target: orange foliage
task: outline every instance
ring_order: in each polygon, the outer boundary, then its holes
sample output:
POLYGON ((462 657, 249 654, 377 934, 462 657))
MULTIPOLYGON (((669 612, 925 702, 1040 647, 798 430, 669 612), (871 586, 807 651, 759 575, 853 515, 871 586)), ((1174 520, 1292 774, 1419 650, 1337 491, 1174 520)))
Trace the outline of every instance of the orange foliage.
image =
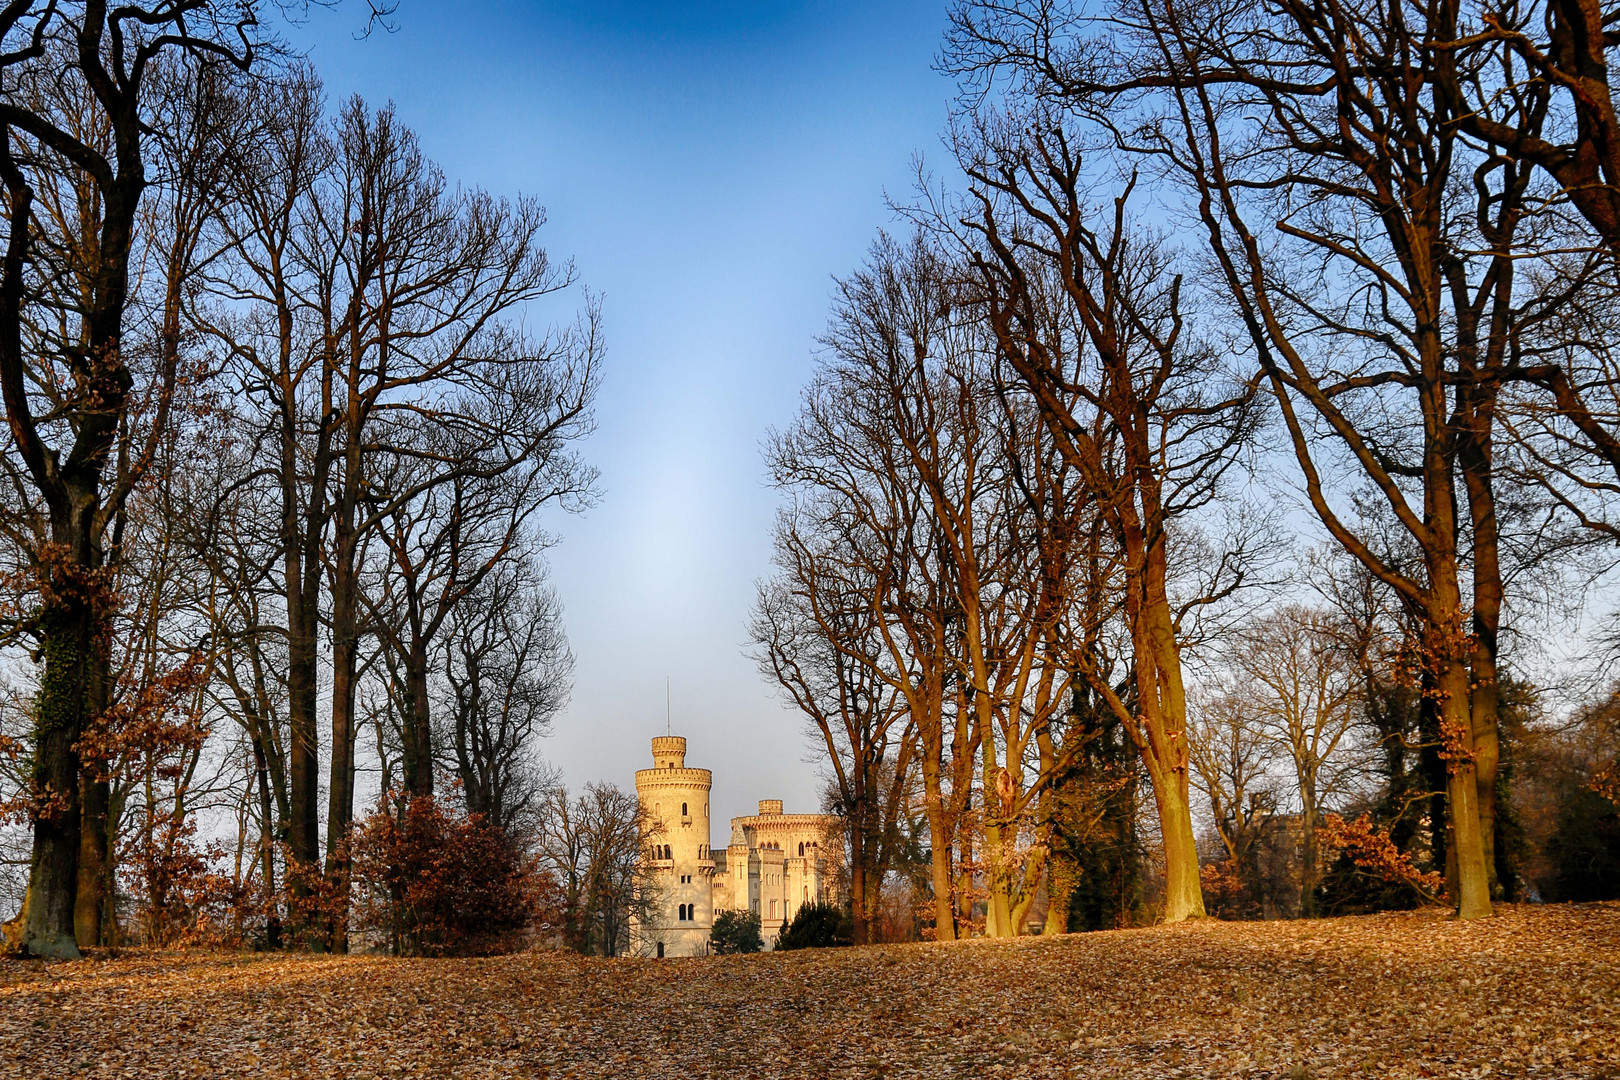
POLYGON ((486 826, 480 816, 461 817, 450 812, 435 797, 413 797, 399 818, 386 803, 362 822, 351 844, 353 880, 362 893, 356 912, 360 926, 386 935, 395 953, 432 955, 485 954, 511 950, 537 915, 537 900, 528 869, 499 829, 486 826))
POLYGON ((1366 814, 1348 823, 1337 814, 1327 814, 1317 832, 1324 854, 1330 858, 1333 852, 1341 850, 1361 873, 1387 883, 1410 887, 1427 902, 1438 902, 1444 887, 1442 874, 1420 872, 1390 838, 1388 831, 1377 828, 1366 814))
POLYGON ((1258 917, 1260 909, 1250 894, 1250 890, 1241 872, 1231 859, 1227 858, 1215 863, 1206 864, 1200 867, 1200 882, 1208 911, 1219 918, 1234 919, 1246 919, 1258 917))

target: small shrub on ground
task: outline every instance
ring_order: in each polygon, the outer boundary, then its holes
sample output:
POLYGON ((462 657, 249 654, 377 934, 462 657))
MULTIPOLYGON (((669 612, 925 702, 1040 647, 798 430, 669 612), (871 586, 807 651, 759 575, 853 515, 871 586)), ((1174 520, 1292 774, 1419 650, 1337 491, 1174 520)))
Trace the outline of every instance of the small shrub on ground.
POLYGON ((448 810, 433 797, 416 797, 398 817, 385 806, 365 819, 354 837, 352 875, 360 894, 356 915, 359 927, 385 934, 395 954, 440 956, 486 954, 516 949, 535 914, 536 902, 528 870, 499 829, 487 826, 478 815, 463 817, 448 810))
POLYGON ((762 951, 764 945, 759 916, 751 912, 725 911, 715 918, 710 935, 711 950, 718 954, 755 953, 762 951))
POLYGON ((800 907, 793 919, 779 934, 775 948, 789 950, 793 949, 849 946, 853 940, 852 916, 845 908, 819 902, 800 907))

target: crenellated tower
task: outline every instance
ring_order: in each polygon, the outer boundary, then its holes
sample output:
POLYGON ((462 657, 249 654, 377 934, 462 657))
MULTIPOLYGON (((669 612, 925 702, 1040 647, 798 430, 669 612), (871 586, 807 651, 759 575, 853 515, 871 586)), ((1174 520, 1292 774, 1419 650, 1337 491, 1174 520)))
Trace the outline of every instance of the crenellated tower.
POLYGON ((686 739, 670 735, 652 738, 653 767, 635 772, 637 796, 654 824, 647 841, 653 852, 651 864, 658 893, 649 918, 632 926, 632 951, 640 955, 689 956, 706 954, 714 913, 713 883, 714 865, 710 848, 709 811, 712 775, 709 769, 688 768, 685 763, 686 739))

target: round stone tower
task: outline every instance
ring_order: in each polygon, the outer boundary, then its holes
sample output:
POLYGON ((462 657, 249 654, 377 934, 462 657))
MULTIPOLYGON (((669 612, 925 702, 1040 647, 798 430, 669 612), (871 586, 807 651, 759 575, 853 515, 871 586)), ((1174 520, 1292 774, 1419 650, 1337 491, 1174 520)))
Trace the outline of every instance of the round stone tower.
POLYGON ((636 771, 636 792, 653 825, 647 838, 656 891, 648 918, 632 927, 632 950, 640 955, 690 956, 706 954, 714 913, 712 889, 714 864, 710 851, 709 810, 712 774, 708 769, 688 768, 685 764, 686 741, 683 737, 667 736, 652 739, 653 768, 636 771))

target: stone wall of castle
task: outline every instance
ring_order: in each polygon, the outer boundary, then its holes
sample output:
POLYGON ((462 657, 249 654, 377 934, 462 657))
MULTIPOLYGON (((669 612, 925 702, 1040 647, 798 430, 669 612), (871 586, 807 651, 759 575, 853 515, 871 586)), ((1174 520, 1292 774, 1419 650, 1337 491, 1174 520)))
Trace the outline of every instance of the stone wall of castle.
POLYGON ((784 814, 781 800, 761 800, 758 815, 732 819, 730 842, 718 860, 710 847, 709 808, 712 772, 685 766, 685 738, 666 735, 652 740, 654 767, 636 772, 637 795, 654 823, 648 841, 657 899, 651 916, 632 925, 632 954, 647 956, 690 956, 706 954, 714 918, 725 909, 758 913, 767 949, 801 906, 816 901, 837 903, 839 845, 831 816, 815 814, 784 814))

